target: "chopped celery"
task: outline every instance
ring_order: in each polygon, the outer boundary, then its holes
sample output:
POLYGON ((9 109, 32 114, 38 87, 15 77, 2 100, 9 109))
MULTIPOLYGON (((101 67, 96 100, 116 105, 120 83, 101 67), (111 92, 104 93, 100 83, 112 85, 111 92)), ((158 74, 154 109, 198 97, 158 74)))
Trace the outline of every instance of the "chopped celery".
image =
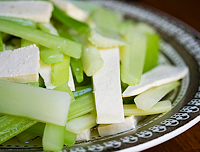
POLYGON ((52 13, 53 17, 55 18, 62 23, 68 27, 72 28, 78 32, 81 33, 86 33, 90 31, 90 29, 88 25, 87 24, 74 19, 73 18, 69 16, 63 11, 58 7, 55 5, 54 4, 54 9, 52 13))
POLYGON ((63 53, 59 52, 60 51, 50 49, 45 47, 41 47, 40 50, 40 57, 42 61, 46 64, 51 64, 61 62, 63 62, 64 58, 64 57, 63 53))
POLYGON ((84 115, 71 120, 66 123, 66 130, 67 130, 74 133, 79 133, 87 129, 94 127, 96 124, 97 126, 96 119, 96 114, 86 114, 84 115))
POLYGON ((36 123, 38 122, 35 120, 26 119, 26 118, 12 116, 8 115, 5 115, 0 117, 0 144, 1 144, 11 138, 22 132, 36 123))
POLYGON ((124 109, 124 114, 125 116, 129 116, 134 115, 134 116, 149 115, 163 113, 171 110, 172 106, 171 107, 171 102, 168 100, 163 100, 165 101, 161 101, 157 103, 151 108, 148 110, 142 110, 137 108, 135 104, 125 104, 123 105, 124 109))
POLYGON ((37 136, 37 135, 26 130, 16 136, 18 141, 22 143, 25 143, 30 141, 31 140, 35 139, 37 136))
POLYGON ((71 66, 72 70, 77 82, 80 83, 82 82, 84 78, 83 75, 83 70, 82 66, 81 61, 80 59, 71 58, 71 66))
POLYGON ((59 36, 57 35, 59 35, 56 28, 50 23, 37 23, 37 25, 39 28, 40 29, 43 31, 48 32, 46 33, 51 33, 51 34, 59 36))
POLYGON ((22 25, 22 26, 26 26, 30 27, 35 28, 35 24, 36 25, 34 21, 26 19, 12 17, 0 16, 0 19, 2 19, 14 22, 15 23, 22 25))
POLYGON ((93 90, 92 86, 90 85, 86 85, 88 86, 82 86, 76 87, 75 91, 76 89, 76 91, 73 92, 73 96, 76 97, 80 96, 88 92, 92 92, 93 90))
POLYGON ((136 28, 145 34, 147 38, 147 47, 145 61, 144 66, 143 73, 148 71, 155 67, 158 63, 158 56, 159 50, 160 38, 159 36, 153 28, 148 25, 144 23, 138 23, 137 25, 136 23, 136 28))
POLYGON ((129 26, 124 36, 123 35, 123 40, 127 43, 129 43, 126 45, 121 47, 121 71, 121 78, 123 83, 127 83, 129 85, 135 85, 140 83, 141 78, 143 70, 145 58, 146 50, 146 36, 135 28, 134 26, 129 26))
POLYGON ((65 127, 47 123, 44 130, 44 134, 42 140, 43 150, 46 151, 58 151, 62 150, 64 142, 65 127))
POLYGON ((59 63, 52 64, 51 69, 52 67, 51 72, 51 83, 56 86, 58 86, 64 83, 68 82, 69 78, 69 71, 70 57, 65 55, 64 58, 63 62, 59 63))
POLYGON ((43 134, 46 123, 43 123, 39 122, 35 124, 34 125, 27 129, 27 131, 41 137, 43 136, 43 134))
POLYGON ((29 46, 35 44, 34 42, 28 40, 22 39, 21 40, 21 47, 24 47, 29 46))
POLYGON ((69 146, 74 145, 76 141, 77 134, 69 131, 65 130, 64 139, 64 144, 65 144, 69 146))
POLYGON ((15 83, 13 82, 0 80, 0 113, 2 113, 14 115, 27 117, 33 119, 34 119, 45 122, 53 123, 59 125, 64 126, 67 120, 69 107, 70 107, 71 98, 69 94, 65 92, 56 91, 52 90, 48 90, 43 88, 36 87, 23 84, 15 83))
POLYGON ((156 87, 154 87, 140 94, 134 98, 134 101, 138 109, 147 110, 151 108, 152 107, 167 94, 176 88, 180 85, 180 82, 179 81, 176 81, 169 83, 156 87))
POLYGON ((2 33, 0 31, 0 52, 4 51, 3 50, 3 44, 2 33))
POLYGON ((82 53, 81 61, 83 68, 83 69, 87 76, 91 76, 95 74, 103 65, 103 61, 101 57, 100 53, 97 48, 89 44, 85 46, 84 47, 82 53))
POLYGON ((71 56, 75 58, 80 58, 82 50, 82 48, 80 44, 64 38, 47 33, 37 29, 24 26, 17 24, 11 21, 8 21, 4 19, 0 19, 0 31, 2 31, 9 34, 25 39, 29 40, 52 49, 56 49, 67 55, 71 56))
POLYGON ((93 93, 92 92, 88 92, 88 93, 81 95, 83 96, 78 96, 75 101, 71 103, 70 108, 68 115, 68 120, 70 120, 85 114, 90 112, 94 110, 95 109, 95 105, 93 93))

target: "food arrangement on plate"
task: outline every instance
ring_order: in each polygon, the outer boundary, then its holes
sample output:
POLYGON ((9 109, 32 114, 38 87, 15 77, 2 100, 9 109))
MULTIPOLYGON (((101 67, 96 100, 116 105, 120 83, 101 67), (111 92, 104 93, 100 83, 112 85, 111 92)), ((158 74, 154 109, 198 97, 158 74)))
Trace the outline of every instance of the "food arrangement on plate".
POLYGON ((0 70, 0 111, 1 115, 0 120, 0 144, 16 139, 20 143, 28 143, 41 138, 42 147, 44 151, 58 151, 63 149, 63 145, 67 147, 81 142, 85 143, 92 141, 91 135, 95 138, 104 137, 108 137, 131 130, 136 131, 138 122, 143 121, 144 117, 169 112, 172 108, 172 102, 169 94, 175 92, 179 89, 182 84, 182 80, 189 76, 189 69, 186 64, 180 65, 174 65, 160 50, 162 40, 159 33, 150 25, 144 22, 140 22, 127 18, 123 12, 109 9, 95 2, 67 1, 60 1, 54 0, 50 1, 0 1, 0 61, 1 65, 0 70))

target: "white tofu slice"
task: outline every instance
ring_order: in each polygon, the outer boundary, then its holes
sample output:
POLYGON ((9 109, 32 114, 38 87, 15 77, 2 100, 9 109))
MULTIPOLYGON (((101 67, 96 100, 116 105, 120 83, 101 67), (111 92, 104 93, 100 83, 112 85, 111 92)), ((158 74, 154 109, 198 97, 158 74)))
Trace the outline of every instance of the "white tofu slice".
POLYGON ((49 2, 43 1, 0 1, 0 16, 16 17, 17 18, 29 19, 38 22, 47 23, 50 21, 51 15, 53 9, 53 5, 49 2))
POLYGON ((73 4, 69 2, 61 0, 52 0, 54 3, 55 4, 67 14, 71 17, 77 20, 84 22, 87 20, 89 15, 88 14, 88 13, 81 9, 77 7, 73 4))
MULTIPOLYGON (((40 67, 39 72, 41 76, 44 80, 45 85, 47 89, 54 89, 56 86, 51 83, 51 66, 50 64, 46 64, 41 61, 40 62, 40 67)), ((71 67, 69 67, 69 77, 68 86, 69 86, 71 91, 75 91, 75 87, 73 78, 71 70, 71 67)))
POLYGON ((185 77, 188 73, 189 72, 188 67, 179 67, 168 65, 160 65, 142 75, 140 84, 132 86, 128 86, 126 90, 123 92, 122 96, 125 97, 133 96, 141 93, 153 87, 159 86, 167 83, 181 79, 185 77))
POLYGON ((75 140, 80 141, 86 141, 90 140, 90 133, 91 135, 90 129, 87 129, 83 131, 82 132, 77 134, 77 139, 75 140))
POLYGON ((24 83, 31 82, 38 82, 38 78, 39 62, 40 58, 39 55, 39 51, 38 47, 34 44, 27 47, 23 47, 18 49, 16 49, 13 51, 9 50, 1 52, 0 53, 0 79, 18 82, 24 83))
POLYGON ((104 64, 102 68, 97 72, 93 75, 93 83, 95 99, 97 115, 97 124, 104 124, 119 123, 124 122, 124 115, 123 104, 121 95, 121 91, 120 70, 120 63, 119 52, 119 48, 113 48, 109 49, 103 49, 99 50, 99 51, 104 62, 104 64))
POLYGON ((112 135, 125 131, 136 128, 137 122, 137 118, 134 116, 130 116, 125 118, 125 122, 121 123, 112 124, 108 125, 99 125, 98 127, 98 131, 100 136, 107 136, 112 135))

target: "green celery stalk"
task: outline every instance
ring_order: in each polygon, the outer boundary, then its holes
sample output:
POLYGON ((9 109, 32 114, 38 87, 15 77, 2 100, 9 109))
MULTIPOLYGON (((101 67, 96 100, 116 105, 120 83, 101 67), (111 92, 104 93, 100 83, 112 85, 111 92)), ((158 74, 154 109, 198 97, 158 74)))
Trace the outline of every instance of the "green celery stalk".
POLYGON ((2 33, 0 31, 0 52, 4 51, 3 50, 3 44, 2 33))
POLYGON ((71 103, 70 108, 68 115, 68 120, 70 120, 85 114, 90 112, 94 110, 95 109, 95 105, 93 93, 91 92, 89 92, 87 93, 77 97, 75 101, 71 103))
POLYGON ((26 130, 16 136, 18 141, 22 143, 25 143, 30 141, 31 140, 36 138, 37 136, 37 135, 26 130))
POLYGON ((124 109, 124 114, 125 116, 129 116, 134 115, 134 116, 149 115, 157 114, 166 112, 171 110, 172 108, 171 101, 167 100, 163 100, 165 101, 161 101, 157 103, 151 108, 148 110, 142 110, 137 108, 135 104, 125 104, 123 105, 124 109))
POLYGON ((84 73, 85 72, 87 76, 91 76, 95 74, 103 65, 103 59, 101 57, 100 53, 97 48, 89 44, 87 44, 87 45, 83 47, 82 55, 81 60, 82 65, 83 69, 84 73))
POLYGON ((8 21, 4 19, 0 19, 0 31, 16 36, 33 42, 44 46, 46 47, 60 51, 65 54, 71 56, 75 58, 80 58, 82 50, 81 46, 80 44, 64 38, 47 33, 37 29, 24 26, 17 24, 11 21, 8 21))
POLYGON ((35 44, 34 42, 23 39, 21 39, 21 47, 24 47, 35 44))
POLYGON ((81 61, 80 59, 71 58, 71 63, 70 61, 71 65, 72 71, 75 77, 77 82, 80 83, 82 82, 84 78, 83 75, 83 70, 82 66, 81 61))
POLYGON ((144 23, 138 23, 137 25, 136 23, 136 28, 145 34, 147 38, 147 47, 145 60, 143 72, 144 73, 150 70, 156 66, 157 66, 158 62, 159 49, 160 41, 160 37, 156 31, 151 27, 148 25, 144 23))
POLYGON ((96 121, 96 114, 92 113, 88 114, 86 114, 84 115, 71 120, 66 123, 66 130, 67 130, 74 133, 79 133, 87 129, 89 129, 95 126, 96 124, 97 126, 96 121))
POLYGON ((64 58, 64 57, 63 53, 56 50, 54 50, 44 47, 40 47, 40 57, 42 61, 46 64, 52 64, 60 62, 63 62, 64 58))
POLYGON ((145 35, 138 30, 133 26, 129 26, 124 36, 123 35, 123 40, 127 43, 129 43, 126 45, 121 47, 120 58, 121 56, 121 76, 122 82, 127 84, 130 85, 135 85, 140 83, 141 78, 143 70, 146 52, 146 44, 147 40, 145 35))
POLYGON ((180 85, 180 82, 179 81, 176 81, 169 83, 156 87, 154 87, 140 94, 134 98, 134 101, 138 109, 147 110, 151 108, 152 107, 167 94, 176 88, 180 85))
POLYGON ((63 62, 52 64, 51 69, 52 67, 51 72, 51 83, 56 86, 58 86, 64 83, 68 82, 69 78, 69 69, 70 61, 70 57, 65 55, 64 58, 63 62))
POLYGON ((27 129, 27 131, 38 136, 43 137, 44 130, 46 123, 43 123, 39 122, 35 124, 34 125, 27 129))
POLYGON ((67 146, 71 146, 75 144, 77 135, 78 134, 65 130, 64 139, 64 144, 69 145, 67 146))
POLYGON ((44 134, 42 140, 43 150, 46 151, 58 151, 62 150, 64 142, 65 127, 47 123, 44 130, 44 134))
POLYGON ((58 7, 55 5, 54 4, 54 9, 52 13, 53 17, 68 27, 69 27, 75 30, 80 33, 86 33, 90 31, 90 29, 88 25, 87 24, 74 19, 73 18, 69 16, 63 11, 58 7))
POLYGON ((38 87, 30 86, 24 84, 16 83, 8 81, 0 80, 0 113, 27 117, 32 119, 39 120, 39 121, 53 123, 59 125, 64 126, 67 120, 68 112, 70 106, 71 100, 71 98, 69 94, 65 92, 50 90, 38 87))
POLYGON ((18 24, 23 26, 27 26, 30 27, 35 28, 35 24, 36 25, 34 21, 26 19, 12 17, 0 16, 0 19, 2 19, 6 20, 11 21, 18 24))
POLYGON ((73 96, 76 97, 80 96, 88 92, 92 92, 93 90, 92 86, 90 85, 86 85, 88 86, 82 86, 76 87, 75 91, 76 89, 76 91, 73 92, 73 96))
POLYGON ((52 35, 57 35, 58 36, 59 35, 56 28, 50 23, 37 23, 37 27, 43 31, 49 33, 54 34, 52 35))
POLYGON ((36 120, 32 120, 20 117, 13 116, 7 115, 5 115, 0 117, 0 144, 1 144, 6 141, 17 135, 22 132, 36 123, 38 122, 36 120))

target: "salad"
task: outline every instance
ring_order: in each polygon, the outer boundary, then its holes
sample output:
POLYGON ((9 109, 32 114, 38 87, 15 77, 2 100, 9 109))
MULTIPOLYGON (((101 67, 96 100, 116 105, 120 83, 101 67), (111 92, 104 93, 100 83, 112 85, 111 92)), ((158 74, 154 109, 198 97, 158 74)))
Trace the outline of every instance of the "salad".
POLYGON ((138 121, 144 116, 167 112, 172 109, 171 101, 165 98, 167 94, 179 87, 181 83, 181 79, 187 76, 188 72, 188 67, 179 67, 166 63, 159 63, 160 54, 159 45, 162 39, 157 32, 149 24, 134 21, 126 18, 123 13, 110 10, 98 4, 90 2, 64 1, 53 0, 49 1, 0 1, 0 115, 0 145, 14 137, 21 142, 27 142, 36 138, 42 138, 42 143, 44 151, 57 151, 62 150, 63 145, 70 146, 81 140, 88 141, 93 127, 97 128, 99 137, 108 136, 136 128, 138 121))

